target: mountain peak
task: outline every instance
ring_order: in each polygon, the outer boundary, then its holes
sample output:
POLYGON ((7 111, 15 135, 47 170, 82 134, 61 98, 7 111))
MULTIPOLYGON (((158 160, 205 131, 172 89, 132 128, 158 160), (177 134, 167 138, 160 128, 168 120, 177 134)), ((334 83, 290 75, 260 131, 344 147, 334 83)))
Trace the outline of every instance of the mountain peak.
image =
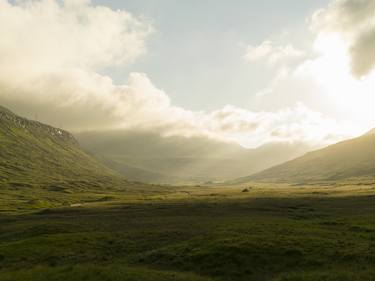
POLYGON ((10 114, 14 115, 14 113, 8 109, 0 105, 0 113, 10 114))
POLYGON ((15 128, 21 129, 24 133, 33 134, 40 137, 46 137, 68 141, 72 143, 77 144, 77 142, 73 136, 68 132, 64 130, 47 125, 40 122, 31 120, 18 116, 8 109, 0 105, 0 125, 3 131, 9 131, 15 128))

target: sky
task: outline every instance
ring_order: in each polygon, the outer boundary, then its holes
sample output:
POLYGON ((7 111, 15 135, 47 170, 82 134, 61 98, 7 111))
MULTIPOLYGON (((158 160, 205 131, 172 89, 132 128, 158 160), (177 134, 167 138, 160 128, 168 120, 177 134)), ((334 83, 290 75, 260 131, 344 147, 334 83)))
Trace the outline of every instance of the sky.
POLYGON ((225 141, 234 141, 246 147, 254 147, 273 142, 299 142, 320 146, 359 135, 375 127, 375 113, 373 106, 375 99, 375 17, 375 2, 371 0, 311 0, 260 1, 238 0, 234 1, 194 0, 129 0, 125 1, 105 0, 0 0, 0 103, 23 115, 72 131, 121 129, 153 131, 165 136, 203 136, 225 141))
POLYGON ((267 0, 263 1, 245 0, 228 1, 206 0, 192 0, 188 1, 174 0, 141 0, 119 1, 97 0, 92 3, 113 7, 113 9, 125 9, 135 15, 144 17, 152 22, 155 30, 148 40, 147 45, 150 51, 130 66, 111 69, 106 72, 118 82, 123 82, 125 73, 134 71, 147 73, 152 81, 168 93, 174 104, 194 110, 214 110, 229 104, 240 106, 246 105, 251 106, 250 97, 267 85, 273 74, 269 69, 260 69, 258 65, 249 63, 243 59, 247 45, 261 43, 266 38, 272 37, 277 42, 283 43, 287 40, 291 40, 301 47, 309 44, 313 37, 306 36, 304 31, 306 18, 317 9, 327 4, 327 0, 310 0, 306 1, 290 0, 283 1, 267 0), (223 80, 226 83, 216 83, 223 80))

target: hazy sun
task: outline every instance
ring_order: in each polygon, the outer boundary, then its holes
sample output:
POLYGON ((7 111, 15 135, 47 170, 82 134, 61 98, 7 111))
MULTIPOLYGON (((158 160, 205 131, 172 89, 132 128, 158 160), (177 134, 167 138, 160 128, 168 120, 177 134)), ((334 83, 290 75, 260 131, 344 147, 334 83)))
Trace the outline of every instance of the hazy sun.
POLYGON ((375 111, 372 109, 375 101, 375 75, 372 73, 365 77, 357 78, 352 74, 350 54, 349 53, 350 47, 344 39, 337 34, 331 33, 318 35, 314 45, 314 49, 317 55, 316 58, 305 63, 302 67, 308 70, 318 84, 321 92, 316 95, 323 95, 322 101, 334 105, 331 110, 343 119, 350 120, 350 133, 354 135, 360 134, 366 129, 375 125, 371 120, 375 120, 375 111))

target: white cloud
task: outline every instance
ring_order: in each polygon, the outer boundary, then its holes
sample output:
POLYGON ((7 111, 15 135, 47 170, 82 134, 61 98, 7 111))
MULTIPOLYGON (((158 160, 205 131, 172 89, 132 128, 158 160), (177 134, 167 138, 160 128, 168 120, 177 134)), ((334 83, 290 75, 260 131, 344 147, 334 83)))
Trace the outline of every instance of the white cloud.
POLYGON ((134 17, 130 13, 123 11, 114 11, 105 7, 91 5, 89 0, 69 0, 62 3, 52 0, 30 1, 17 1, 17 4, 12 4, 6 0, 0 0, 0 30, 1 38, 0 51, 1 71, 11 71, 15 75, 20 71, 24 73, 33 74, 71 68, 95 69, 115 64, 122 64, 131 62, 144 52, 144 39, 150 33, 151 29, 149 24, 134 17))
POLYGON ((262 61, 266 61, 270 66, 275 65, 279 63, 290 63, 305 57, 305 53, 302 51, 297 49, 291 44, 284 46, 274 46, 271 40, 266 40, 257 46, 249 45, 246 50, 245 59, 251 62, 262 61))
MULTIPOLYGON (((341 133, 336 122, 300 103, 291 103, 276 110, 255 112, 231 106, 211 112, 196 112, 172 105, 166 93, 154 86, 146 74, 132 73, 126 85, 115 85, 111 78, 97 73, 101 68, 117 64, 128 64, 145 52, 145 41, 152 28, 148 23, 124 11, 114 11, 105 7, 92 5, 88 0, 69 0, 62 3, 52 0, 28 1, 19 1, 14 4, 5 0, 0 0, 0 103, 12 107, 18 112, 31 116, 37 113, 41 121, 73 130, 119 128, 154 130, 164 135, 204 135, 212 138, 236 141, 244 145, 254 147, 271 141, 295 141, 313 143, 329 143, 341 137, 341 133)), ((303 53, 290 46, 276 47, 267 42, 256 48, 254 58, 266 58, 271 64, 303 56, 303 53)))
POLYGON ((335 34, 341 36, 347 45, 349 54, 351 59, 351 69, 353 74, 358 78, 368 75, 372 71, 375 66, 375 55, 373 51, 375 48, 375 2, 372 0, 335 0, 326 8, 315 13, 312 20, 312 27, 315 32, 329 34, 335 34))
POLYGON ((277 74, 273 81, 252 100, 254 105, 265 110, 279 110, 289 105, 301 102, 309 108, 322 113, 330 119, 337 120, 337 128, 332 128, 333 132, 341 132, 352 136, 356 136, 374 127, 375 114, 373 106, 375 99, 374 91, 375 87, 375 73, 372 69, 374 62, 371 41, 362 42, 362 38, 366 35, 362 31, 372 29, 374 2, 365 0, 357 1, 348 0, 344 1, 332 1, 328 8, 313 14, 311 31, 315 37, 313 47, 314 55, 302 61, 293 68, 285 69, 277 74), (357 48, 363 49, 357 54, 353 51, 357 48))
POLYGON ((130 107, 134 93, 128 94, 128 103, 123 102, 119 109, 119 100, 124 99, 119 92, 125 91, 132 92, 131 87, 115 86, 110 78, 98 74, 97 70, 107 66, 129 64, 146 51, 145 40, 153 27, 147 22, 136 17, 125 11, 118 10, 114 11, 106 7, 92 5, 89 0, 73 0, 63 1, 51 0, 29 1, 18 1, 13 4, 6 0, 0 0, 0 85, 1 89, 0 100, 17 108, 21 108, 23 112, 36 113, 45 120, 56 125, 62 124, 68 128, 88 126, 105 126, 118 123, 121 116, 120 112, 125 110, 124 105, 130 107))

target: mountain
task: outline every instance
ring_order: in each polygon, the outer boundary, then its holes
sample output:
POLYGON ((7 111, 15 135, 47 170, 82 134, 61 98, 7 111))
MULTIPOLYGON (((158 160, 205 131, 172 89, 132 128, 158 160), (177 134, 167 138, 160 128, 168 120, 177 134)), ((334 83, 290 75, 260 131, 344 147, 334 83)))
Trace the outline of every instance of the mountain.
POLYGON ((213 181, 221 181, 247 175, 286 161, 303 154, 309 149, 304 145, 283 143, 265 145, 256 149, 247 149, 235 143, 222 142, 204 137, 180 137, 176 136, 164 137, 155 132, 130 131, 122 130, 112 130, 110 131, 96 131, 76 133, 75 135, 84 149, 92 153, 105 164, 131 180, 139 180, 148 182, 181 184, 186 183, 195 183, 213 181))
POLYGON ((242 181, 255 180, 267 181, 290 182, 328 181, 362 177, 370 178, 375 177, 375 136, 374 129, 368 133, 360 137, 344 141, 310 153, 296 159, 271 168, 246 178, 241 179, 242 181))
POLYGON ((366 135, 368 135, 375 134, 375 128, 372 129, 365 134, 366 135))
POLYGON ((106 182, 112 181, 116 174, 99 162, 92 156, 83 151, 77 141, 69 132, 34 121, 29 120, 16 115, 4 107, 0 107, 0 188, 19 189, 31 187, 41 189, 56 191, 63 191, 67 189, 77 190, 81 189, 97 187, 106 182))

